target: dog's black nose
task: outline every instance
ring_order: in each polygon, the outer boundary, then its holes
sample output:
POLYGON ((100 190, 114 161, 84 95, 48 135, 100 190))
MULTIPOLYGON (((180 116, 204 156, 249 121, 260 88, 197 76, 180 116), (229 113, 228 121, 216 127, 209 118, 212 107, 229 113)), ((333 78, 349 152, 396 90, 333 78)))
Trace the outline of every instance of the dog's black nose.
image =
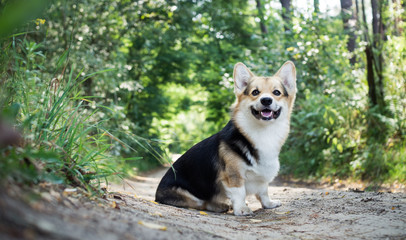
POLYGON ((260 100, 263 105, 268 106, 272 104, 272 98, 266 97, 264 98, 263 98, 260 100))

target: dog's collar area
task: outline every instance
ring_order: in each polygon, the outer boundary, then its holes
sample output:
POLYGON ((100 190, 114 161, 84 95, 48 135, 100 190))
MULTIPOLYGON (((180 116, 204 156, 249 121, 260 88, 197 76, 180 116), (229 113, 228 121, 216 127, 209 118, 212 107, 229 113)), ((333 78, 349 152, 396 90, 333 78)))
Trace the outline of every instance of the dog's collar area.
POLYGON ((268 108, 265 108, 259 111, 254 108, 255 107, 251 107, 251 111, 254 117, 258 119, 265 120, 263 121, 268 121, 273 119, 277 119, 280 115, 281 111, 281 108, 280 108, 276 111, 272 110, 268 108))

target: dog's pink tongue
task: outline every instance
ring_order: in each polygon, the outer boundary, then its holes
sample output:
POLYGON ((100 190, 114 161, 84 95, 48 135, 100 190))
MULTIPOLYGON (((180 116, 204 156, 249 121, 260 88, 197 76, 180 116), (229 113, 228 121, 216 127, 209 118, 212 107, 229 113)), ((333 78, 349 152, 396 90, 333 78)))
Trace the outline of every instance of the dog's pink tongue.
POLYGON ((262 118, 263 117, 271 117, 272 115, 272 111, 261 111, 262 118))

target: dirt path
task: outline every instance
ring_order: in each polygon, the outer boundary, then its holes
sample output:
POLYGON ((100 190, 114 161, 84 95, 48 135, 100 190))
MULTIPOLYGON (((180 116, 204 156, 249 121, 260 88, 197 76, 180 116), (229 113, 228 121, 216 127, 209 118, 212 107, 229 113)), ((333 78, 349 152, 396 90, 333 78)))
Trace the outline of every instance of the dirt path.
POLYGON ((189 209, 184 209, 153 203, 156 187, 165 170, 161 170, 142 177, 138 177, 124 185, 109 185, 110 193, 106 199, 87 200, 80 191, 53 188, 47 193, 41 193, 41 200, 33 201, 28 205, 0 194, 0 239, 163 239, 380 239, 406 239, 406 193, 383 193, 342 191, 284 186, 280 184, 269 187, 271 198, 281 200, 283 206, 272 210, 263 210, 254 196, 248 199, 248 205, 254 210, 254 215, 249 217, 235 217, 232 213, 220 214, 189 209))

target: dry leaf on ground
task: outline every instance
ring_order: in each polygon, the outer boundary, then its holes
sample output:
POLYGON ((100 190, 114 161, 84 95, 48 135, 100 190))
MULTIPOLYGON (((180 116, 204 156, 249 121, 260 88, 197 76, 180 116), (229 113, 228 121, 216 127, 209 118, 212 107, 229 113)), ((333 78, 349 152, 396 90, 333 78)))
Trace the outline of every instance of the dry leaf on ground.
POLYGON ((140 221, 139 220, 138 224, 142 225, 148 228, 158 230, 166 231, 167 229, 167 227, 166 226, 153 223, 150 222, 140 221))

